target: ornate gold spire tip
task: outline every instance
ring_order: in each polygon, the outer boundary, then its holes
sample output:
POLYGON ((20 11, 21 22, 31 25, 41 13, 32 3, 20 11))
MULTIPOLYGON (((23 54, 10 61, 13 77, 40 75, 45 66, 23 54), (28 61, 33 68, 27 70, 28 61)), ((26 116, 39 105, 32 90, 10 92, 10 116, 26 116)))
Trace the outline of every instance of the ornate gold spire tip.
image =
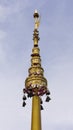
MULTIPOLYGON (((46 100, 47 103, 50 99, 51 98, 47 95, 50 95, 50 93, 47 87, 47 81, 45 77, 44 76, 44 70, 41 65, 40 50, 38 46, 39 37, 39 33, 38 29, 40 22, 39 14, 37 10, 35 10, 33 15, 34 17, 35 24, 34 29, 33 38, 34 46, 32 50, 31 59, 31 66, 28 70, 28 76, 25 81, 25 88, 23 89, 24 97, 23 95, 23 100, 27 100, 26 99, 25 93, 26 95, 27 93, 27 97, 39 96, 39 97, 44 95, 45 93, 47 97, 46 100)), ((27 105, 26 104, 25 101, 23 102, 23 106, 27 105)), ((41 101, 41 98, 40 99, 41 101)))
POLYGON ((35 10, 34 15, 33 14, 35 23, 34 29, 38 29, 40 24, 40 18, 37 10, 35 10))

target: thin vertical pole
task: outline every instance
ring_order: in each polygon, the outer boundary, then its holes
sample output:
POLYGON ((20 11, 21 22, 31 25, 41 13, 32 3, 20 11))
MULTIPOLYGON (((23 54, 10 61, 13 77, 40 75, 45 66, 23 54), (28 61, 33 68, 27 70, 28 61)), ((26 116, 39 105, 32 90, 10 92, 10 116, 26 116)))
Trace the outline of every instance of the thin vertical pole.
POLYGON ((39 96, 33 96, 32 101, 32 115, 31 126, 31 130, 41 130, 41 117, 40 104, 40 100, 39 96))

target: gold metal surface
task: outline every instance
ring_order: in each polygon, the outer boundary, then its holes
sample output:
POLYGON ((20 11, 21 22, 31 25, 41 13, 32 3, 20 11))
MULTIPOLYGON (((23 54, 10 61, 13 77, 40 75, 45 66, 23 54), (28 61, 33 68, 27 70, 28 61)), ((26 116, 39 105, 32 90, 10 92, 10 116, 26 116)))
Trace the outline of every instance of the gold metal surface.
POLYGON ((31 57, 32 55, 31 62, 31 66, 28 71, 29 75, 26 79, 25 81, 25 85, 26 89, 31 88, 33 88, 37 85, 39 89, 41 86, 44 86, 44 90, 47 90, 47 81, 45 77, 44 76, 44 70, 41 66, 41 65, 40 50, 38 46, 39 35, 38 30, 34 29, 33 39, 34 41, 34 46, 32 50, 32 54, 31 57))
POLYGON ((40 20, 39 14, 38 14, 37 10, 35 10, 34 15, 35 24, 34 28, 37 29, 39 28, 40 20))
POLYGON ((35 25, 33 37, 34 45, 32 50, 31 59, 31 66, 28 71, 29 75, 28 73, 28 76, 25 81, 25 88, 28 94, 32 91, 33 96, 32 97, 32 115, 31 126, 31 130, 41 130, 41 118, 40 103, 40 99, 39 95, 43 96, 42 95, 45 93, 46 93, 47 89, 47 81, 45 77, 44 76, 44 70, 41 65, 40 50, 38 46, 39 36, 38 28, 39 26, 39 13, 38 15, 37 10, 34 14, 35 21, 35 25))
POLYGON ((32 100, 32 113, 31 126, 31 130, 41 130, 41 117, 40 104, 40 100, 39 96, 34 96, 32 100))

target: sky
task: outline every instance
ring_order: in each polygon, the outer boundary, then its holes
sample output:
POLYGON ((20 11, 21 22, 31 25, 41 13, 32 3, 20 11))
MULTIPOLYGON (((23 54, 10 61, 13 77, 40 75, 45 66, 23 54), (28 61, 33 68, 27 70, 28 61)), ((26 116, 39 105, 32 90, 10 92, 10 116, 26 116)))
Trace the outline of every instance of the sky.
MULTIPOLYGON (((41 17, 39 31, 40 39, 39 43, 41 59, 42 59, 42 66, 44 69, 44 75, 47 79, 48 83, 48 87, 51 93, 50 98, 51 96, 51 101, 48 103, 43 103, 44 110, 41 112, 42 122, 42 130, 46 129, 47 130, 73 130, 73 0, 39 0, 41 1, 35 0, 0 0, 0 123, 0 129, 3 130, 26 130, 26 129, 30 130, 31 128, 31 105, 32 101, 31 99, 27 100, 27 104, 25 108, 22 107, 22 98, 23 94, 24 82, 26 78, 28 75, 28 68, 29 68, 31 64, 30 59, 31 59, 30 54, 31 56, 33 46, 33 42, 32 38, 33 38, 34 23, 33 14, 35 9, 37 9, 41 17)), ((45 97, 43 97, 43 100, 45 100, 45 97)))

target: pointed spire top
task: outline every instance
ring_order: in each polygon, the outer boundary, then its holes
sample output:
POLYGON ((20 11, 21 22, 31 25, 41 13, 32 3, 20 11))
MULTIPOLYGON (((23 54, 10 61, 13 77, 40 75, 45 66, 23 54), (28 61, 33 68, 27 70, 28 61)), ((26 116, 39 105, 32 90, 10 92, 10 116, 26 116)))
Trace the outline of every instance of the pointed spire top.
POLYGON ((35 13, 38 13, 37 9, 35 9, 35 13))
POLYGON ((34 28, 37 29, 38 29, 40 22, 40 20, 39 15, 37 10, 35 9, 34 13, 33 17, 34 16, 35 25, 34 28))
POLYGON ((34 15, 34 19, 36 17, 39 17, 39 13, 38 13, 37 9, 35 9, 33 17, 34 15))

